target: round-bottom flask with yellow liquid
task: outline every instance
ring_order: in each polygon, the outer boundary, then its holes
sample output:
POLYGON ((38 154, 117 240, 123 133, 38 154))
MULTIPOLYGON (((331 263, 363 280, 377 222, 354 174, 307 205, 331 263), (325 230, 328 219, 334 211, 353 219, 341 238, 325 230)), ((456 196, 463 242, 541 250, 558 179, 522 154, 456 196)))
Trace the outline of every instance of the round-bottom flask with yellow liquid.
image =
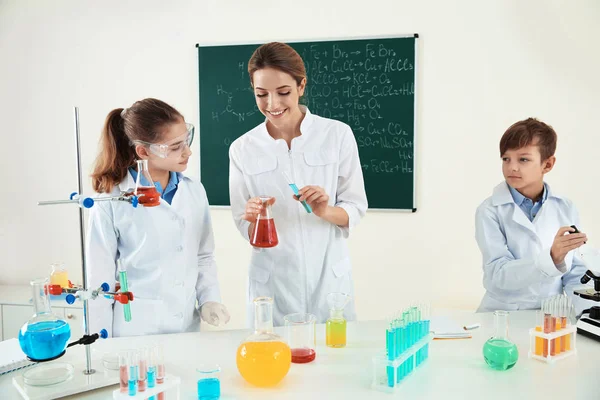
POLYGON ((273 332, 273 299, 268 297, 259 297, 254 300, 255 310, 255 332, 243 341, 237 351, 236 362, 238 370, 244 379, 251 384, 260 387, 268 387, 277 385, 288 373, 291 363, 291 351, 289 346, 284 342, 282 338, 273 332))

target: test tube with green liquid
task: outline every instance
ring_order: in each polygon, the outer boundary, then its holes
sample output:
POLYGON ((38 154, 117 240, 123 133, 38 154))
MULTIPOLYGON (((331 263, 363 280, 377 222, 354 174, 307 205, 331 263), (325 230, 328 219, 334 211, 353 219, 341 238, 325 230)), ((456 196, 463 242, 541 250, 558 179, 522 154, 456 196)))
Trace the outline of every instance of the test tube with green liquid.
MULTIPOLYGON (((118 264, 118 268, 120 288, 121 292, 129 292, 128 288, 127 273, 123 267, 119 259, 118 264)), ((126 322, 131 322, 131 315, 130 304, 128 303, 123 305, 124 314, 124 318, 126 322)))

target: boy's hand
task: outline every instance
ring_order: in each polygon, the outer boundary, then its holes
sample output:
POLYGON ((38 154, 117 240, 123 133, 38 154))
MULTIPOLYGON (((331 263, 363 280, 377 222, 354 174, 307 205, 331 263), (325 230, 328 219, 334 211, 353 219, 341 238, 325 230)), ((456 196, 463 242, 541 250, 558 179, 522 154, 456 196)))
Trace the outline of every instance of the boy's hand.
POLYGON ((582 246, 587 240, 587 236, 583 233, 570 233, 576 230, 569 226, 559 228, 550 251, 550 254, 556 266, 563 262, 568 252, 582 246))

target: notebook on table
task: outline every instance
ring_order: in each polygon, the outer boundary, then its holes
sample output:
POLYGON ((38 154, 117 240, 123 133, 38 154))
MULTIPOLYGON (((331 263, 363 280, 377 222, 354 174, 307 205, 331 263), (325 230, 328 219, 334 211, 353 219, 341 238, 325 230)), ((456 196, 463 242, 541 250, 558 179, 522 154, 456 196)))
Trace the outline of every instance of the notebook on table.
POLYGON ((434 334, 434 339, 465 339, 472 338, 472 335, 470 331, 466 331, 463 327, 450 318, 445 316, 435 316, 431 318, 430 329, 434 334))
POLYGON ((13 371, 28 367, 37 363, 29 361, 21 349, 18 341, 15 337, 7 340, 0 342, 0 375, 3 375, 13 371))

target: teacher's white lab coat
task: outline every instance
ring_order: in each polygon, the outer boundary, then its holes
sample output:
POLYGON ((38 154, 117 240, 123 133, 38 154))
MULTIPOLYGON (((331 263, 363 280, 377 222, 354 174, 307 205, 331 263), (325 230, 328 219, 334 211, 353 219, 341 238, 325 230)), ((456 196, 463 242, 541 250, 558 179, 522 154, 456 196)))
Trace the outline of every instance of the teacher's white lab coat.
MULTIPOLYGON (((283 318, 287 313, 308 312, 315 314, 318 322, 324 322, 329 314, 326 297, 329 292, 343 292, 354 296, 349 250, 346 241, 350 231, 364 215, 367 209, 367 201, 356 141, 349 126, 341 122, 312 115, 307 108, 301 107, 305 115, 300 128, 302 135, 293 139, 290 151, 284 139, 275 140, 268 134, 265 122, 234 141, 230 147, 230 198, 234 220, 244 239, 248 240, 249 222, 242 219, 247 201, 252 197, 263 195, 275 196, 276 200, 272 210, 279 240, 278 246, 266 249, 253 248, 250 262, 247 305, 248 326, 253 324, 254 312, 253 299, 260 296, 274 297, 274 325, 283 325, 283 318), (324 188, 330 197, 329 205, 343 208, 349 214, 349 227, 341 228, 305 211, 301 203, 292 198, 293 194, 281 171, 288 171, 299 188, 308 185, 316 185, 324 188)), ((345 310, 345 317, 349 320, 355 319, 354 303, 352 301, 345 310)))
MULTIPOLYGON (((88 287, 97 288, 104 282, 108 283, 113 291, 117 277, 116 262, 119 258, 127 271, 129 290, 134 294, 134 301, 130 303, 132 319, 129 323, 124 321, 122 304, 114 301, 103 298, 89 301, 90 332, 96 332, 105 327, 112 337, 173 333, 199 330, 200 322, 196 301, 201 305, 208 301, 220 302, 220 293, 214 256, 214 243, 208 202, 203 186, 182 175, 171 205, 162 199, 159 206, 146 208, 140 205, 136 208, 125 202, 96 202, 90 211, 87 239, 88 287)), ((127 177, 111 195, 134 188, 135 184, 129 173, 127 177)))
POLYGON ((562 294, 563 290, 573 299, 578 315, 586 305, 587 301, 573 295, 573 289, 582 285, 579 280, 586 269, 577 251, 572 251, 567 254, 563 271, 556 267, 550 255, 550 250, 557 232, 562 226, 579 225, 578 213, 572 202, 565 198, 554 194, 547 185, 548 196, 532 223, 514 201, 506 182, 502 182, 494 190, 492 196, 484 201, 478 208, 476 214, 476 239, 483 258, 483 284, 486 291, 478 310, 479 312, 499 310, 540 309, 541 300, 556 294, 562 294))

